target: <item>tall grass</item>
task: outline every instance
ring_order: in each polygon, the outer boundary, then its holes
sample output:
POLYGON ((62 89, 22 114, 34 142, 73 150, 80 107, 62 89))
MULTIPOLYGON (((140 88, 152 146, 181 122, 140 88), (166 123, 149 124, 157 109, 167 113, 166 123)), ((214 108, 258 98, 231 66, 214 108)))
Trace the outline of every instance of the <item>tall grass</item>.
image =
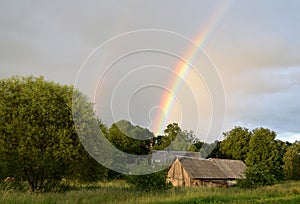
POLYGON ((287 182, 271 186, 263 187, 255 189, 241 189, 237 187, 227 188, 209 188, 205 187, 181 188, 173 188, 166 191, 158 192, 150 192, 140 191, 123 181, 115 181, 113 182, 107 182, 90 185, 82 185, 76 184, 69 191, 62 193, 36 193, 1 190, 0 193, 0 203, 50 203, 71 203, 69 204, 78 203, 165 203, 246 203, 300 203, 300 182, 287 182))

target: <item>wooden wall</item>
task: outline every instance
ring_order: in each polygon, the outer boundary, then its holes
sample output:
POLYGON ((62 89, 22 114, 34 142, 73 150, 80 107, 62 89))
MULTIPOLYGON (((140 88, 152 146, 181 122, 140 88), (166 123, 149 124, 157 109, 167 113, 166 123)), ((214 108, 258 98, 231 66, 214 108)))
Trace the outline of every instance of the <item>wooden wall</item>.
POLYGON ((188 174, 181 165, 178 159, 176 159, 176 160, 170 168, 168 172, 168 179, 167 181, 172 183, 174 187, 175 186, 191 186, 191 179, 188 174))

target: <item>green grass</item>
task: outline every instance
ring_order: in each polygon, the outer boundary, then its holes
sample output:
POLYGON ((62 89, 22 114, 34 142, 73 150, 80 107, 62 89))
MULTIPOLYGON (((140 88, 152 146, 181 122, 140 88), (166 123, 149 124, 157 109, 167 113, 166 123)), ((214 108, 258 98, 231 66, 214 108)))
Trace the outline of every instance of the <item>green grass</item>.
POLYGON ((28 204, 35 203, 71 203, 69 204, 78 203, 164 203, 162 204, 171 203, 246 203, 300 203, 300 182, 287 182, 271 186, 263 187, 255 189, 241 189, 237 187, 227 188, 209 188, 205 187, 191 188, 172 188, 166 191, 160 192, 142 192, 132 187, 123 181, 119 181, 115 182, 98 183, 97 185, 74 185, 71 190, 64 193, 41 193, 17 192, 6 190, 0 190, 0 203, 24 203, 28 204))

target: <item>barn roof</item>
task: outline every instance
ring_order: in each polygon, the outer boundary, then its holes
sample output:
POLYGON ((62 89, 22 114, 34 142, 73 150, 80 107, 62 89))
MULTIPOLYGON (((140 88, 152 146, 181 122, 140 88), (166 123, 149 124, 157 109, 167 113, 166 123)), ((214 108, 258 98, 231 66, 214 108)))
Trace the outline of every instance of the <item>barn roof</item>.
POLYGON ((220 168, 227 177, 229 179, 240 179, 245 178, 244 172, 246 167, 246 165, 240 160, 219 159, 209 159, 212 161, 220 168))
POLYGON ((191 178, 204 179, 239 179, 244 178, 243 172, 244 172, 246 166, 245 165, 242 161, 238 160, 216 159, 204 159, 185 157, 180 157, 178 159, 182 166, 184 168, 191 178))
POLYGON ((183 157, 181 158, 179 158, 179 160, 184 169, 185 169, 191 178, 213 179, 222 179, 226 178, 226 176, 221 170, 218 166, 209 160, 195 158, 191 158, 183 157))

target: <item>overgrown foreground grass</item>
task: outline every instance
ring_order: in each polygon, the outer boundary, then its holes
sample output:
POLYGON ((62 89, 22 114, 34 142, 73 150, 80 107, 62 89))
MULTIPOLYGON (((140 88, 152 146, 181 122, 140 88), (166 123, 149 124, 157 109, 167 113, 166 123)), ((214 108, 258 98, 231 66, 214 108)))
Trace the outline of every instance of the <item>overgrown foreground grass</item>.
POLYGON ((90 186, 75 186, 70 190, 64 193, 41 193, 17 192, 6 190, 0 190, 0 203, 71 203, 69 204, 78 203, 300 203, 300 182, 290 182, 254 189, 241 189, 237 187, 227 188, 207 188, 203 187, 195 188, 173 188, 165 191, 155 192, 142 192, 130 186, 126 182, 119 181, 115 182, 108 182, 90 186))

